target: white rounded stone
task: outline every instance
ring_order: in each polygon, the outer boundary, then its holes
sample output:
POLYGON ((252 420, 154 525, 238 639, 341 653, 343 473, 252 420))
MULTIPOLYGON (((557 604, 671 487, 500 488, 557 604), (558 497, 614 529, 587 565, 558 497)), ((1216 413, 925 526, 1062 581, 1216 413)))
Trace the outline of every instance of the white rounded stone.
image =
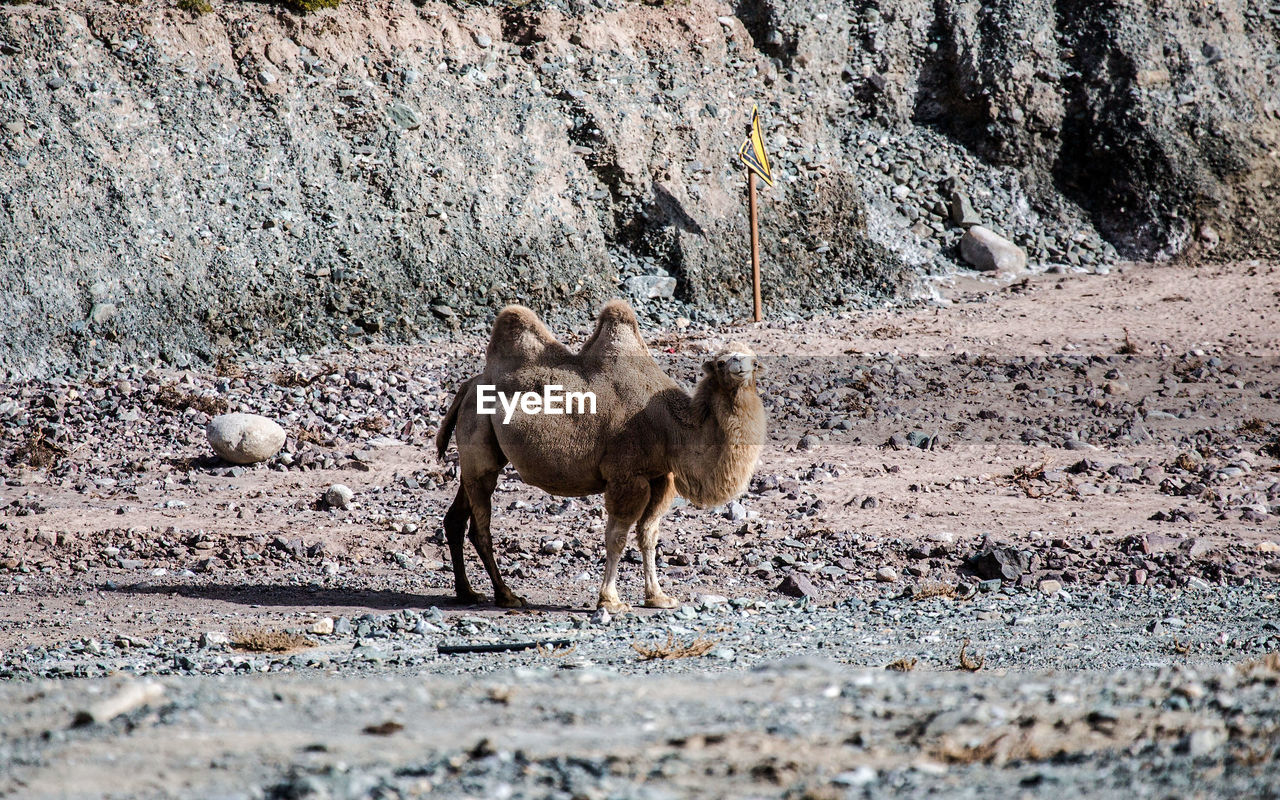
POLYGON ((252 464, 274 457, 285 444, 286 433, 277 423, 263 416, 252 414, 231 413, 214 417, 207 425, 206 432, 209 443, 217 454, 225 460, 237 464, 252 464))

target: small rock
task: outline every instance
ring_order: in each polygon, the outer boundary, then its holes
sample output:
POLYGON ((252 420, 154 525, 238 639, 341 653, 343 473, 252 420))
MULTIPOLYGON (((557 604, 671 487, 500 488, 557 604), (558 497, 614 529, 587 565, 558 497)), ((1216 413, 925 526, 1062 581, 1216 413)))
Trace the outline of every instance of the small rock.
POLYGON ((91 309, 89 317, 91 322, 97 325, 102 325, 112 320, 117 315, 117 308, 115 304, 111 303, 95 303, 91 309))
POLYGON ((862 765, 854 770, 840 773, 836 775, 832 778, 832 783, 843 786, 863 786, 877 781, 878 777, 878 773, 876 769, 866 765, 862 765))
POLYGON ((1060 581, 1052 579, 1045 579, 1040 582, 1039 587, 1040 591, 1047 595, 1054 595, 1062 590, 1062 584, 1060 581))
POLYGON ((489 48, 492 44, 492 40, 490 36, 482 32, 476 32, 473 36, 475 42, 477 46, 483 49, 489 48))
POLYGON ((417 112, 409 106, 403 103, 397 102, 393 102, 388 106, 387 111, 388 115, 395 124, 399 127, 406 130, 415 130, 421 126, 421 120, 417 112))
POLYGON ((878 569, 875 574, 875 577, 878 582, 891 583, 897 581, 899 577, 898 572, 892 566, 885 566, 878 569))
POLYGON ((350 504, 354 496, 354 492, 348 487, 342 484, 333 484, 326 491, 323 498, 325 503, 331 508, 337 508, 345 510, 350 508, 350 504))
POLYGON ((213 631, 207 631, 201 634, 200 641, 201 648, 210 648, 228 645, 230 641, 229 633, 213 631))
POLYGON ((1210 589, 1210 584, 1206 581, 1198 577, 1192 576, 1187 579, 1187 588, 1192 590, 1203 591, 1210 589))
POLYGON ((602 607, 601 608, 597 608, 591 617, 591 623, 600 626, 608 625, 613 617, 608 610, 602 607))
POLYGON ((550 555, 554 555, 560 553, 564 548, 564 542, 560 539, 551 539, 543 542, 540 547, 541 554, 550 555))
POLYGON ((694 597, 696 603, 701 605, 708 606, 721 605, 728 602, 728 598, 722 595, 714 594, 699 594, 694 597))
POLYGON ((1220 242, 1219 234, 1208 224, 1204 224, 1200 229, 1199 234, 1202 244, 1206 250, 1212 250, 1216 248, 1220 242))
POLYGON ((775 591, 795 597, 807 597, 812 598, 818 596, 818 590, 807 577, 802 574, 793 572, 787 575, 777 587, 775 591))
POLYGON ((219 457, 236 464, 250 464, 260 462, 275 456, 284 445, 286 436, 284 430, 272 420, 260 415, 233 413, 214 417, 205 428, 208 441, 219 457))
POLYGON ((972 206, 970 199, 967 194, 960 192, 952 192, 950 199, 950 218, 954 224, 968 228, 981 224, 981 218, 972 206))
POLYGON ((326 617, 321 618, 313 623, 308 629, 310 633, 318 635, 329 635, 333 634, 335 625, 333 617, 326 617))
POLYGON ((981 271, 996 271, 1008 274, 1021 272, 1026 269, 1027 259, 1025 252, 1011 241, 982 226, 975 225, 966 232, 960 243, 961 254, 965 261, 981 271))
POLYGON ((344 616, 340 616, 334 620, 333 635, 344 636, 351 635, 353 631, 353 627, 350 619, 344 616))
POLYGON ((932 437, 922 431, 912 431, 906 435, 907 444, 911 447, 921 449, 931 449, 932 441, 932 437))
POLYGON ((1200 757, 1210 755, 1225 743, 1226 737, 1223 732, 1212 729, 1200 729, 1191 733, 1187 738, 1185 745, 1187 753, 1193 757, 1200 757))

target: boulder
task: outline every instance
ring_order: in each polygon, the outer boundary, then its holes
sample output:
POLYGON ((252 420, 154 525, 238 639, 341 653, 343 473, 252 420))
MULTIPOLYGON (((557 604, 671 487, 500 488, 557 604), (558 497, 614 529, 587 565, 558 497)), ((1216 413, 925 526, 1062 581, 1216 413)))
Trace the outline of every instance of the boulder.
POLYGON ((630 296, 641 299, 673 298, 678 283, 675 278, 667 276, 651 275, 629 277, 624 283, 623 288, 630 296))
POLYGON ((1027 265, 1027 257, 1024 251, 1012 242, 987 228, 975 224, 967 230, 960 243, 961 254, 965 261, 979 271, 997 271, 1003 273, 1016 273, 1024 271, 1027 265))
POLYGON ((283 447, 286 436, 284 430, 273 421, 260 415, 233 413, 214 417, 206 427, 208 441, 219 457, 236 464, 252 464, 271 458, 283 447))
POLYGON ((986 548, 970 560, 969 566, 981 579, 999 579, 1007 581, 1016 581, 1030 569, 1030 560, 1026 554, 1011 547, 997 545, 986 548))

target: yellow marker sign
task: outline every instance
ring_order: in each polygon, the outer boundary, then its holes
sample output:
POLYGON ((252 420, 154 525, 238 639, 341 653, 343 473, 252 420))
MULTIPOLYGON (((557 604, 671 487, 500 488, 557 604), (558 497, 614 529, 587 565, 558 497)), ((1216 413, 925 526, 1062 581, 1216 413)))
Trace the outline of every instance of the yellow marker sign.
POLYGON ((764 145, 763 135, 759 119, 758 106, 753 106, 753 113, 750 134, 739 149, 739 157, 748 168, 772 187, 774 183, 768 158, 764 145))

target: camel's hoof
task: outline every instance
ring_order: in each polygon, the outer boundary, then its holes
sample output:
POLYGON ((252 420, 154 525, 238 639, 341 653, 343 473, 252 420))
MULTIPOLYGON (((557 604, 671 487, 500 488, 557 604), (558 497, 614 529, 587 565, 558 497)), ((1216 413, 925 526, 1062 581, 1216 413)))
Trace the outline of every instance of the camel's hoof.
POLYGON ((487 603, 487 598, 483 595, 473 591, 458 592, 454 600, 455 604, 460 605, 481 605, 487 603))
POLYGON ((680 603, 673 598, 664 594, 656 595, 645 599, 644 606, 648 608, 671 609, 679 607, 680 603))
POLYGON ((495 604, 499 607, 506 608, 522 608, 528 605, 525 599, 513 594, 503 597, 496 598, 495 604))
POLYGON ((597 608, 602 608, 612 614, 617 614, 633 610, 629 604, 619 601, 608 601, 601 599, 598 603, 597 608))

